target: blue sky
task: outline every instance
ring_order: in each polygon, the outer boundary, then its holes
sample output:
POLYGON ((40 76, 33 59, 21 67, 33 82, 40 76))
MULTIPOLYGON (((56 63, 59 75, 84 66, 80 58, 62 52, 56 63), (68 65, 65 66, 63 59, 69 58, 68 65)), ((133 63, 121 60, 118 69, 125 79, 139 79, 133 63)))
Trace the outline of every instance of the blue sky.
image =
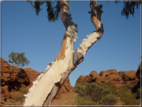
MULTIPOLYGON (((2 58, 8 61, 8 56, 12 51, 22 53, 20 52, 25 52, 25 55, 30 62, 31 63, 23 68, 30 67, 35 70, 39 72, 44 72, 48 64, 54 60, 60 49, 62 40, 65 32, 65 29, 63 25, 60 17, 56 22, 49 22, 47 18, 46 7, 45 5, 42 6, 42 10, 37 17, 34 9, 29 2, 2 2, 2 18, 2 50, 2 58)), ((99 74, 101 70, 115 69, 119 71, 137 70, 138 66, 140 62, 140 8, 135 11, 134 17, 130 16, 127 20, 125 16, 121 16, 121 12, 123 8, 124 4, 123 2, 118 3, 110 2, 98 2, 98 4, 102 4, 103 6, 102 10, 104 11, 101 22, 103 23, 104 27, 104 33, 101 39, 94 44, 88 51, 84 60, 69 76, 71 84, 74 86, 77 79, 80 75, 89 75, 91 71, 97 71, 99 74)), ((77 33, 78 38, 74 46, 74 52, 79 45, 86 36, 96 30, 91 22, 90 18, 90 14, 87 13, 90 11, 89 2, 70 2, 70 12, 72 16, 73 20, 78 26, 78 35, 77 33)))

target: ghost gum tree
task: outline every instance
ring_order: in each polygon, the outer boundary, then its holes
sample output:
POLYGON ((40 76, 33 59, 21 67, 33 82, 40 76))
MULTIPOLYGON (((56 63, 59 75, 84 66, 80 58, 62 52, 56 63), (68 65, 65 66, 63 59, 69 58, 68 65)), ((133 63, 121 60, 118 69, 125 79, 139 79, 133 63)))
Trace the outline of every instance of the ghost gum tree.
MULTIPOLYGON (((96 29, 96 31, 89 35, 87 37, 79 46, 76 51, 73 51, 73 47, 75 42, 76 42, 78 29, 77 30, 77 26, 73 21, 69 12, 69 1, 66 0, 62 1, 58 1, 56 6, 53 9, 52 4, 52 2, 44 1, 37 2, 37 1, 33 3, 29 1, 34 8, 35 6, 36 14, 38 15, 40 10, 40 6, 44 3, 48 4, 47 5, 48 20, 54 22, 57 18, 58 20, 58 14, 60 11, 61 19, 66 30, 64 35, 59 53, 58 53, 53 62, 52 62, 47 66, 46 70, 43 74, 39 75, 37 79, 33 82, 33 86, 29 89, 29 94, 28 92, 25 96, 25 100, 24 105, 34 106, 35 105, 50 105, 52 101, 57 94, 69 75, 83 60, 87 52, 91 46, 101 38, 104 32, 103 25, 100 21, 101 21, 101 14, 104 12, 100 9, 102 9, 102 5, 98 5, 96 0, 94 0, 90 1, 90 8, 91 20, 94 25, 96 29), (95 10, 96 12, 93 11, 95 10)), ((127 9, 124 9, 124 14, 128 12, 127 9)), ((126 16, 130 16, 128 15, 134 12, 133 11, 130 13, 126 14, 126 16)), ((135 3, 133 7, 138 6, 135 3)))

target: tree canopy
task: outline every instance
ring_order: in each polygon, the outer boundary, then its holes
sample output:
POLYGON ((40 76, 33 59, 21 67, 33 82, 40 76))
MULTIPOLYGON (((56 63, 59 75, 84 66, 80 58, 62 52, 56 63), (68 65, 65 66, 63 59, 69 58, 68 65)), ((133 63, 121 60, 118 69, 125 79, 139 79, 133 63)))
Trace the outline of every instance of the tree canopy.
POLYGON ((17 53, 11 52, 9 55, 9 59, 10 57, 9 62, 10 63, 14 63, 14 65, 16 68, 20 68, 18 67, 22 68, 21 67, 29 64, 31 62, 28 60, 27 59, 25 56, 25 53, 17 53))
MULTIPOLYGON (((40 11, 42 10, 41 8, 42 4, 46 3, 46 4, 47 10, 46 8, 47 13, 47 17, 49 21, 53 21, 53 22, 57 20, 59 18, 60 8, 60 3, 58 0, 57 2, 51 1, 53 2, 47 1, 42 1, 36 0, 36 1, 32 3, 30 0, 31 5, 35 8, 36 14, 38 16, 40 11)), ((122 17, 123 16, 126 16, 127 20, 128 19, 130 15, 134 16, 135 10, 139 8, 141 3, 142 3, 142 0, 136 0, 138 1, 133 2, 135 1, 129 1, 125 2, 124 0, 124 6, 121 12, 122 17)), ((121 2, 119 0, 115 0, 115 3, 121 2)))

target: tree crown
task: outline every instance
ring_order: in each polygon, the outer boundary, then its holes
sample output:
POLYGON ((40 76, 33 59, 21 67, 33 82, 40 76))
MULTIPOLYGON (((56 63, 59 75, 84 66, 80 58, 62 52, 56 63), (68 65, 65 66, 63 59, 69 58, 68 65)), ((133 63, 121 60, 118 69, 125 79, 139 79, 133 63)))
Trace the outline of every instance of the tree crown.
POLYGON ((25 56, 25 53, 17 53, 11 52, 9 55, 9 59, 10 57, 9 62, 9 63, 13 63, 16 68, 20 68, 18 67, 22 68, 21 67, 29 64, 31 62, 28 60, 27 59, 25 56))

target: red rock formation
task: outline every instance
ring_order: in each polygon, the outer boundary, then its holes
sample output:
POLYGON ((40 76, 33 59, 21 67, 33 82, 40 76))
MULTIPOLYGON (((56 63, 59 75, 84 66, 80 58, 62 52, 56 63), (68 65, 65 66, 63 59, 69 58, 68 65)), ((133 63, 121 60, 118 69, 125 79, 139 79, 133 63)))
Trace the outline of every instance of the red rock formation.
POLYGON ((85 82, 85 76, 81 75, 77 80, 76 83, 81 83, 85 82))
POLYGON ((16 68, 12 65, 7 63, 7 61, 5 61, 5 60, 1 58, 0 61, 1 59, 0 63, 1 69, 2 78, 1 76, 2 84, 2 99, 6 101, 7 99, 11 97, 11 92, 19 91, 19 88, 23 85, 27 86, 28 84, 29 86, 30 82, 27 76, 27 75, 23 69, 16 68))
POLYGON ((90 83, 92 80, 90 76, 88 75, 86 75, 85 78, 85 82, 86 82, 90 83))
POLYGON ((121 89, 123 86, 127 85, 127 88, 131 89, 133 87, 138 83, 138 80, 136 75, 136 71, 130 70, 132 71, 122 71, 118 72, 114 69, 112 69, 105 71, 101 71, 99 75, 98 74, 96 71, 92 71, 89 75, 85 76, 81 75, 77 80, 76 83, 91 82, 101 82, 99 83, 109 82, 109 81, 113 83, 116 87, 117 90, 121 89), (88 78, 88 80, 86 80, 86 76, 88 78))
POLYGON ((91 71, 91 73, 89 74, 92 80, 96 78, 97 77, 99 77, 98 73, 95 71, 91 71))
POLYGON ((125 72, 121 71, 119 72, 122 72, 121 76, 122 74, 122 79, 125 81, 131 80, 135 80, 137 78, 136 75, 136 71, 133 70, 129 71, 123 71, 125 72))
POLYGON ((28 78, 29 78, 30 84, 28 86, 29 89, 33 84, 32 82, 35 80, 36 80, 37 77, 42 73, 44 72, 38 72, 34 70, 31 68, 25 68, 23 69, 26 73, 28 78))
POLYGON ((121 79, 121 78, 118 73, 115 69, 111 69, 106 71, 101 71, 99 75, 104 78, 107 78, 109 82, 110 81, 120 81, 121 79))

